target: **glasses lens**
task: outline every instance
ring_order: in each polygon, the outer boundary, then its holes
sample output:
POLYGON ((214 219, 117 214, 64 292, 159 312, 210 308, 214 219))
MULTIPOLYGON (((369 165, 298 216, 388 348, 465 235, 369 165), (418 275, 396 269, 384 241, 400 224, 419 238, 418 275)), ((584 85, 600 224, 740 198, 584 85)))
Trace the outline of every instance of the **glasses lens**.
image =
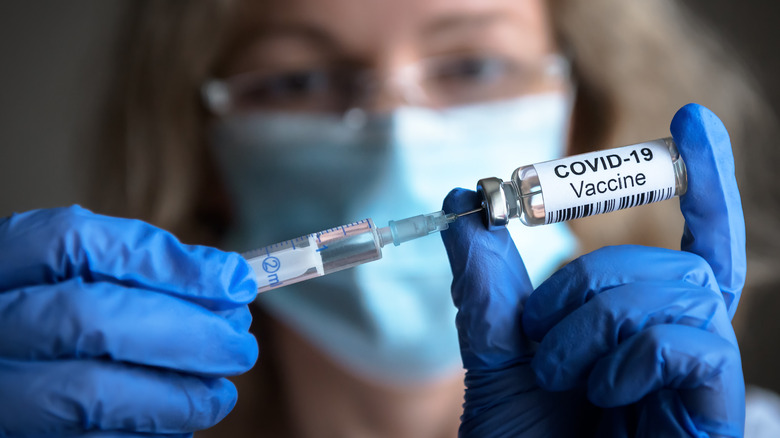
MULTIPOLYGON (((480 54, 457 54, 426 59, 408 66, 397 72, 400 80, 393 83, 402 88, 400 92, 408 104, 440 108, 517 97, 523 95, 564 89, 568 79, 568 65, 564 58, 557 56, 550 56, 534 62, 504 55, 480 54)), ((377 81, 374 72, 354 69, 309 68, 284 71, 247 73, 230 78, 222 82, 226 86, 230 112, 275 111, 344 113, 351 108, 365 103, 371 95, 378 93, 383 81, 377 81)))
POLYGON ((337 71, 326 69, 303 69, 289 71, 269 73, 256 72, 242 75, 228 80, 233 110, 239 112, 246 112, 256 110, 292 111, 305 112, 335 112, 345 110, 345 102, 349 97, 348 85, 350 81, 345 79, 343 74, 337 71))
POLYGON ((423 64, 422 87, 431 106, 443 107, 516 97, 523 95, 552 91, 561 88, 565 82, 565 77, 559 74, 557 69, 551 68, 551 63, 562 61, 557 58, 546 58, 540 62, 531 62, 501 55, 487 55, 465 54, 429 59, 423 64))

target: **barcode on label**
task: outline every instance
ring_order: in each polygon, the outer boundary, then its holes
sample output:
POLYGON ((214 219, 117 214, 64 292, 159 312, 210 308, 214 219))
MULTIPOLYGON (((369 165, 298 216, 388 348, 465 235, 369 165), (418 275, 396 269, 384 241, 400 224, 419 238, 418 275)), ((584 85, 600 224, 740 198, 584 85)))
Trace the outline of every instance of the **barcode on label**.
POLYGON ((598 214, 607 213, 622 209, 666 200, 672 198, 674 191, 674 187, 673 187, 626 196, 619 198, 562 209, 546 213, 546 224, 556 223, 598 214))

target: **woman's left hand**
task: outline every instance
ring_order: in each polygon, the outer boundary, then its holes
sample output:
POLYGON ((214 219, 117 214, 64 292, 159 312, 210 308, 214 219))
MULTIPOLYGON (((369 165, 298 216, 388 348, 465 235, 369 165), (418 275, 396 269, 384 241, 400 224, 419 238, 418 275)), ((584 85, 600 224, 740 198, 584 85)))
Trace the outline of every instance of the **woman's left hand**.
MULTIPOLYGON (((679 111, 672 123, 672 133, 688 168, 688 191, 680 200, 686 222, 681 251, 635 246, 606 247, 573 261, 533 291, 522 261, 505 229, 489 233, 476 218, 463 217, 442 234, 454 273, 452 296, 459 310, 457 320, 462 355, 467 372, 465 401, 461 429, 462 436, 559 436, 612 435, 679 436, 683 435, 742 436, 744 425, 744 385, 738 348, 730 320, 736 309, 745 278, 744 224, 728 136, 722 124, 709 110, 692 104, 679 111)), ((475 193, 455 190, 445 201, 445 211, 464 211, 477 202, 475 193)))

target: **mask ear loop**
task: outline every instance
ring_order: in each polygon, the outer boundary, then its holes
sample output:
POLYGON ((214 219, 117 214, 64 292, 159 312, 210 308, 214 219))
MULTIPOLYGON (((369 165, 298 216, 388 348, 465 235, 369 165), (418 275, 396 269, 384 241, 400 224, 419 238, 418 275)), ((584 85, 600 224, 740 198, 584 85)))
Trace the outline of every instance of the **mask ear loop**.
POLYGON ((223 116, 228 113, 232 106, 232 100, 230 94, 229 85, 224 81, 217 79, 209 79, 200 87, 200 92, 203 102, 207 109, 217 116, 223 116))
MULTIPOLYGON (((356 89, 359 89, 358 95, 362 98, 372 93, 381 92, 383 87, 389 84, 393 89, 392 91, 398 94, 404 104, 419 105, 426 102, 426 95, 420 83, 418 62, 401 67, 396 73, 383 81, 365 71, 357 79, 356 89)), ((369 111, 359 103, 355 103, 342 114, 342 121, 346 127, 356 130, 364 128, 369 121, 369 111)), ((360 98, 354 102, 362 102, 360 98)))
POLYGON ((368 120, 368 116, 365 110, 357 106, 349 108, 347 111, 345 111, 341 117, 341 123, 347 128, 351 130, 357 131, 363 129, 367 124, 368 120))
POLYGON ((366 69, 358 72, 353 79, 354 83, 351 86, 351 95, 348 100, 349 105, 341 115, 341 123, 348 129, 354 131, 362 130, 368 123, 369 119, 369 115, 365 105, 365 100, 368 95, 375 92, 378 87, 379 82, 371 70, 366 69))
POLYGON ((577 82, 573 74, 573 69, 572 67, 573 61, 568 51, 563 53, 557 53, 549 55, 549 62, 545 69, 545 75, 558 78, 563 84, 565 94, 569 103, 569 111, 573 107, 573 103, 575 99, 577 90, 577 82))
POLYGON ((570 144, 573 124, 572 119, 577 98, 578 86, 578 82, 574 73, 576 71, 573 52, 566 44, 562 44, 563 50, 555 54, 551 55, 551 61, 547 67, 546 74, 557 76, 563 82, 564 88, 563 92, 566 99, 566 112, 567 116, 566 135, 566 152, 570 151, 570 144))
POLYGON ((420 69, 420 64, 426 60, 422 60, 415 63, 407 65, 401 68, 391 80, 394 86, 400 91, 400 95, 405 103, 411 105, 425 105, 428 99, 426 94, 422 86, 422 80, 420 69))

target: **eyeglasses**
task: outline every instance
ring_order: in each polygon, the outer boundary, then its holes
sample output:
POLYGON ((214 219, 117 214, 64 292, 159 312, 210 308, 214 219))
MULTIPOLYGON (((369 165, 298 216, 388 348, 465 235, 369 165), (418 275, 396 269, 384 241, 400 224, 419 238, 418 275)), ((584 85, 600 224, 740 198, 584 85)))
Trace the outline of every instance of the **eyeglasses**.
POLYGON ((216 115, 264 111, 312 112, 342 114, 354 108, 370 108, 376 98, 389 86, 405 104, 435 108, 442 108, 559 90, 567 85, 570 77, 569 61, 559 54, 550 55, 533 62, 502 55, 456 54, 426 58, 398 69, 389 75, 380 75, 375 70, 355 69, 342 66, 299 69, 284 71, 254 71, 223 79, 213 79, 206 82, 201 89, 206 106, 216 115))

